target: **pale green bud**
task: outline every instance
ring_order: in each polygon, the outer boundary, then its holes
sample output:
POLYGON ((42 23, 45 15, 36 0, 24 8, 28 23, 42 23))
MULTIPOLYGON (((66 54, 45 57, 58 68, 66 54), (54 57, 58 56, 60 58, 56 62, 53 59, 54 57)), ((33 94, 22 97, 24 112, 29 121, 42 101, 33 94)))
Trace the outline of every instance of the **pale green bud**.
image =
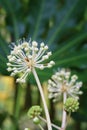
POLYGON ((25 128, 24 130, 31 130, 29 128, 25 128))
POLYGON ((40 119, 37 117, 36 116, 33 120, 34 123, 36 124, 40 124, 40 119))
POLYGON ((77 99, 71 98, 67 98, 66 103, 65 101, 64 107, 65 111, 70 112, 76 112, 79 108, 79 103, 77 99))
POLYGON ((29 109, 28 113, 28 117, 31 119, 35 119, 34 118, 39 116, 41 114, 42 110, 42 108, 40 106, 36 105, 34 106, 33 106, 29 109))

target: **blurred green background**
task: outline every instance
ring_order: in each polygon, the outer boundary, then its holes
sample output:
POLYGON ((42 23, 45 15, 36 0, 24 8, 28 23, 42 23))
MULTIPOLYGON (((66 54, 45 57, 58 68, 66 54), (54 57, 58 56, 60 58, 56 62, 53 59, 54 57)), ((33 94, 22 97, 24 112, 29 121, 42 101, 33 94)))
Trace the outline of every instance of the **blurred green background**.
POLYGON ((36 84, 32 75, 30 75, 28 80, 25 85, 20 85, 15 83, 16 78, 9 77, 10 74, 6 71, 7 65, 6 67, 7 59, 7 54, 8 56, 10 51, 9 47, 9 43, 10 43, 24 37, 29 40, 29 38, 38 42, 45 42, 49 47, 49 48, 53 53, 50 59, 54 60, 56 64, 52 69, 46 69, 42 71, 37 70, 39 76, 42 83, 43 88, 47 102, 50 112, 51 120, 56 124, 61 124, 61 115, 62 103, 53 104, 52 101, 48 101, 47 85, 47 81, 55 71, 59 67, 71 68, 72 74, 78 74, 79 80, 83 81, 83 85, 82 90, 84 92, 82 96, 80 96, 80 109, 76 113, 72 114, 68 122, 67 130, 87 130, 87 100, 86 102, 87 94, 87 0, 0 0, 0 130, 24 130, 25 127, 29 127, 32 130, 38 130, 38 128, 34 125, 32 123, 28 118, 26 113, 29 108, 33 105, 38 104, 42 105, 39 93, 36 84))

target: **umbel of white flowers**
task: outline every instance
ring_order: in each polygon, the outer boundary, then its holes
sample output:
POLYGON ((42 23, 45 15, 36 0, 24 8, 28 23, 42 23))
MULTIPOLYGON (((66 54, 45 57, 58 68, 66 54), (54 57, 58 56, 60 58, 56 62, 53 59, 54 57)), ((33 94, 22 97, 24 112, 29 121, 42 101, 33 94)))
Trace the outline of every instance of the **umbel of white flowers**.
POLYGON ((66 69, 62 68, 64 69, 61 69, 58 71, 53 75, 52 75, 51 79, 48 80, 48 84, 49 98, 52 98, 54 102, 58 100, 62 93, 63 94, 65 91, 67 94, 67 95, 72 97, 78 99, 80 94, 82 94, 82 90, 81 92, 80 89, 82 86, 82 82, 78 82, 77 79, 78 79, 77 75, 69 76, 71 75, 70 71, 66 71, 66 69))
POLYGON ((19 40, 18 45, 14 44, 16 43, 12 43, 11 47, 12 51, 11 49, 11 53, 8 57, 8 61, 9 61, 7 64, 8 68, 6 69, 9 71, 11 71, 11 76, 15 76, 17 74, 22 73, 22 76, 15 81, 25 83, 26 78, 30 72, 31 72, 33 68, 37 68, 41 69, 41 70, 45 68, 49 68, 53 66, 54 65, 54 61, 50 61, 49 63, 43 63, 43 61, 47 60, 52 54, 51 52, 47 52, 48 48, 48 46, 43 43, 40 44, 40 47, 38 47, 38 43, 35 41, 30 42, 30 41, 28 42, 24 40, 20 42, 19 40))

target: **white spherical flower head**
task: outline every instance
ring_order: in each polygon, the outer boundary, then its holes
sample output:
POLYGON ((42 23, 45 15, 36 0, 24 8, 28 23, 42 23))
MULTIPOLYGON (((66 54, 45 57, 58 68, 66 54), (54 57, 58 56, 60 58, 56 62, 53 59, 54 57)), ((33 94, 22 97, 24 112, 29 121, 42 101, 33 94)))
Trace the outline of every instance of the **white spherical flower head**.
POLYGON ((54 100, 52 101, 57 101, 59 97, 60 97, 62 93, 66 92, 68 96, 70 96, 74 98, 77 98, 78 99, 80 94, 82 94, 82 90, 81 92, 80 89, 82 86, 82 82, 79 82, 77 81, 78 77, 76 75, 70 76, 71 75, 70 71, 66 71, 66 69, 61 69, 55 73, 51 78, 52 79, 48 80, 48 84, 49 98, 51 98, 54 100))
POLYGON ((53 66, 54 65, 54 61, 51 61, 48 63, 43 64, 43 61, 47 60, 52 54, 51 52, 47 52, 48 48, 48 46, 43 43, 40 44, 40 47, 38 47, 38 43, 35 41, 30 42, 30 41, 28 42, 24 40, 22 41, 18 41, 18 45, 17 45, 14 43, 12 43, 11 49, 12 47, 11 53, 8 57, 9 62, 7 64, 8 68, 6 69, 9 71, 11 71, 11 76, 13 76, 19 73, 22 73, 22 76, 16 80, 18 81, 16 82, 25 82, 26 78, 30 72, 31 72, 33 68, 37 68, 41 69, 41 70, 45 68, 49 68, 53 66))

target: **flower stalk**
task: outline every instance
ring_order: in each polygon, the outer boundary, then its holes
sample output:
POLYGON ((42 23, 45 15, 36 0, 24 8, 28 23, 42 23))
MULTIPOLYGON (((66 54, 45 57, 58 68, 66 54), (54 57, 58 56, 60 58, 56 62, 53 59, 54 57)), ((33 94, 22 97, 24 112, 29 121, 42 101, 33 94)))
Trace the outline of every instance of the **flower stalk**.
MULTIPOLYGON (((60 127, 55 125, 56 124, 51 123, 51 126, 58 130, 62 130, 61 129, 60 127)), ((47 123, 47 122, 43 117, 39 116, 39 117, 43 122, 47 123)))
MULTIPOLYGON (((61 128, 63 129, 61 130, 65 130, 66 126, 66 120, 67 114, 65 110, 64 111, 64 107, 63 109, 62 122, 61 128)), ((67 93, 65 91, 63 94, 63 104, 65 104, 67 97, 67 93)))
POLYGON ((41 130, 44 130, 42 126, 40 124, 38 125, 41 130))
POLYGON ((47 124, 48 130, 52 130, 50 117, 46 103, 43 92, 42 87, 37 74, 35 68, 34 70, 34 67, 32 71, 35 78, 36 82, 38 86, 38 88, 40 92, 43 103, 45 114, 47 120, 47 124))

